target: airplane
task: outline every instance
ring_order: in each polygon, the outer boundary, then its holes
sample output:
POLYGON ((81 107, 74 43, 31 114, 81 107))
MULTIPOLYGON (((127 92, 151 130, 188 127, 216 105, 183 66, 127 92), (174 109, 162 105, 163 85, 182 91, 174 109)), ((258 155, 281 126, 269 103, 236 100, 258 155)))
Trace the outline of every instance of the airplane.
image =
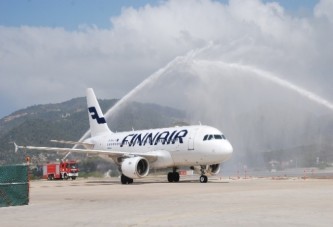
POLYGON ((99 155, 105 155, 111 158, 118 167, 121 174, 120 180, 122 184, 132 184, 134 179, 146 177, 151 169, 160 169, 171 168, 173 171, 168 173, 167 178, 168 182, 179 182, 180 176, 177 170, 181 167, 189 167, 196 172, 200 174, 199 181, 205 184, 208 180, 208 176, 218 174, 220 170, 220 164, 230 158, 233 152, 233 148, 222 132, 215 128, 203 125, 184 126, 123 132, 112 132, 109 128, 100 107, 94 92, 92 88, 87 88, 86 93, 91 137, 82 142, 68 141, 52 141, 66 144, 81 145, 85 148, 69 148, 47 147, 25 146, 19 146, 15 143, 15 151, 22 149, 63 152, 74 152, 99 155))

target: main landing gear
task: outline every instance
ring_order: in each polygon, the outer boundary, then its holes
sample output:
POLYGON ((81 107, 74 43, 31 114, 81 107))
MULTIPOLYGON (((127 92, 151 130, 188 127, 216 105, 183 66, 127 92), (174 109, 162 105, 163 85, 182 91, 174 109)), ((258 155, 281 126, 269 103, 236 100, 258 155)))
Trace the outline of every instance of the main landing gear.
MULTIPOLYGON (((177 168, 173 168, 173 172, 169 172, 167 176, 168 180, 168 182, 179 182, 180 177, 178 171, 177 173, 177 168)), ((208 178, 205 174, 206 166, 201 166, 200 173, 201 171, 201 175, 199 179, 200 183, 206 183, 208 182, 208 178)))
POLYGON ((176 171, 177 169, 175 168, 174 167, 173 172, 169 172, 168 175, 168 182, 179 182, 180 177, 178 172, 176 171))
POLYGON ((122 174, 121 177, 121 183, 124 184, 132 184, 133 183, 133 179, 126 176, 122 174))

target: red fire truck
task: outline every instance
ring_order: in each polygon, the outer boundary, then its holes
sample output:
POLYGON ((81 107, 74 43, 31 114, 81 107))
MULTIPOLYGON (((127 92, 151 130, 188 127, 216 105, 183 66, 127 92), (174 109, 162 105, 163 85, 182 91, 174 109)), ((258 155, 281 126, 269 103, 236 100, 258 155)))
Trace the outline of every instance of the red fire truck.
POLYGON ((63 161, 59 163, 48 163, 44 165, 43 166, 43 178, 46 179, 51 180, 60 179, 64 179, 66 180, 70 178, 74 181, 78 176, 79 169, 76 161, 63 161))

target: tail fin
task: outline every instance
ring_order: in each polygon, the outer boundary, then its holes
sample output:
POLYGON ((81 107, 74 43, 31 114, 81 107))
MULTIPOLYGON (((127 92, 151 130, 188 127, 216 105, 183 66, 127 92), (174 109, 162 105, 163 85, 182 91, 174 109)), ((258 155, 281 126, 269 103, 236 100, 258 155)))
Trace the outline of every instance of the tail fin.
POLYGON ((88 88, 86 91, 88 110, 89 119, 91 135, 92 137, 100 135, 107 133, 111 133, 111 130, 109 129, 103 114, 100 107, 93 90, 92 88, 88 88))

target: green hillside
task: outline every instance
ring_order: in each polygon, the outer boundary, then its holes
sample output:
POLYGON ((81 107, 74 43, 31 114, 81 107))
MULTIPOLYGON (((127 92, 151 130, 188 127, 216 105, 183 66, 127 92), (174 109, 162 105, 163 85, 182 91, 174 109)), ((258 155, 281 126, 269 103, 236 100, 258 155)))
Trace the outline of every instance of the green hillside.
MULTIPOLYGON (((49 141, 52 139, 77 141, 89 128, 87 108, 85 98, 76 98, 65 102, 54 104, 38 105, 32 106, 25 109, 19 110, 8 116, 0 120, 0 164, 19 163, 24 162, 26 154, 38 161, 45 160, 53 160, 63 156, 60 154, 30 151, 27 154, 23 151, 16 153, 14 151, 13 141, 21 145, 50 146, 61 146, 61 144, 55 144, 49 141)), ((181 111, 174 109, 153 104, 146 104, 134 102, 121 109, 114 118, 113 122, 107 121, 112 131, 122 131, 136 129, 167 127, 184 120, 184 115, 181 111)), ((113 99, 111 100, 100 100, 99 102, 104 113, 118 101, 113 99)))

